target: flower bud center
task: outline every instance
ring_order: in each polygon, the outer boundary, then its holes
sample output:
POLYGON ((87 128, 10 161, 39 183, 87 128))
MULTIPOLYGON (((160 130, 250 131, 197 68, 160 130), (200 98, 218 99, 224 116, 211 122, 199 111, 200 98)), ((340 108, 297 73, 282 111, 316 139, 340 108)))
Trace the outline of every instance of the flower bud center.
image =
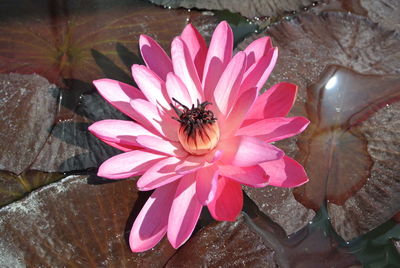
POLYGON ((192 105, 191 109, 182 104, 175 99, 172 99, 176 102, 184 109, 181 110, 171 104, 171 106, 175 111, 179 117, 179 118, 172 117, 180 123, 180 127, 178 130, 178 137, 184 149, 191 154, 196 155, 201 155, 205 154, 216 147, 220 136, 219 128, 213 113, 213 112, 205 108, 212 103, 206 101, 202 103, 197 102, 197 106, 192 105))

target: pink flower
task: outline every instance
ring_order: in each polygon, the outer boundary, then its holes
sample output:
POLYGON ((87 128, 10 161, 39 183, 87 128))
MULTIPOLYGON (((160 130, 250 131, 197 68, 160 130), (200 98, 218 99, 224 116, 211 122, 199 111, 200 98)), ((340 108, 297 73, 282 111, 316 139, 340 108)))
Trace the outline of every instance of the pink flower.
POLYGON ((278 52, 267 36, 254 41, 245 49, 232 57, 233 37, 232 30, 226 22, 221 22, 214 32, 209 48, 197 30, 189 23, 180 36, 173 40, 171 47, 171 59, 153 39, 145 35, 140 36, 140 50, 146 66, 132 65, 132 75, 140 90, 132 86, 109 79, 95 80, 94 84, 105 99, 135 121, 105 120, 94 123, 89 129, 98 139, 125 152, 106 160, 97 171, 99 176, 111 179, 119 179, 142 175, 136 184, 140 191, 154 190, 134 222, 130 235, 130 245, 133 252, 142 252, 156 245, 166 233, 173 247, 177 248, 187 241, 194 229, 203 206, 207 206, 212 216, 217 220, 234 221, 242 209, 243 200, 241 184, 259 188, 269 185, 284 187, 295 187, 306 183, 308 179, 303 167, 294 160, 284 155, 283 151, 270 143, 293 136, 303 131, 310 122, 304 117, 286 117, 295 100, 297 86, 287 83, 279 83, 262 94, 258 94, 275 65, 278 52))

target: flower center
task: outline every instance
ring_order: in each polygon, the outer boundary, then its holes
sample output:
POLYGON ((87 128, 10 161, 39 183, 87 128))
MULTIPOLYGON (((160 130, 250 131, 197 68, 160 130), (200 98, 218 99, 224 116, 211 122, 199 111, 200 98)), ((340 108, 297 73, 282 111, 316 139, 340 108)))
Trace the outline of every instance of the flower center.
POLYGON ((181 103, 174 98, 172 99, 184 109, 182 111, 170 103, 171 106, 179 117, 180 118, 172 117, 180 123, 180 127, 178 131, 178 137, 184 149, 191 154, 196 155, 201 155, 205 154, 211 150, 214 149, 218 142, 220 135, 219 128, 213 113, 213 112, 205 108, 212 103, 206 101, 202 103, 197 102, 197 106, 192 105, 191 109, 181 103))

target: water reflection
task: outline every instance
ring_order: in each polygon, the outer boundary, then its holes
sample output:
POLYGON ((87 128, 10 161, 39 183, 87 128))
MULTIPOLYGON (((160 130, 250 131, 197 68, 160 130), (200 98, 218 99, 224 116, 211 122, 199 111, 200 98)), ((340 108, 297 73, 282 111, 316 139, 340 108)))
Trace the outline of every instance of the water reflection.
POLYGON ((334 77, 331 77, 328 81, 325 86, 325 89, 328 90, 334 89, 336 85, 338 80, 337 76, 332 76, 334 77))
POLYGON ((246 198, 245 207, 245 217, 246 221, 252 229, 260 235, 268 246, 274 249, 279 267, 291 268, 296 267, 305 267, 309 268, 318 267, 347 267, 360 263, 354 256, 348 253, 348 249, 343 246, 345 243, 335 232, 332 228, 325 208, 322 208, 311 222, 305 227, 291 236, 287 237, 284 230, 258 210, 257 206, 248 198, 246 198))
POLYGON ((282 228, 259 211, 255 204, 247 198, 245 205, 245 219, 252 229, 260 235, 268 246, 274 249, 279 267, 305 267, 309 268, 330 267, 360 267, 357 265, 362 264, 366 267, 374 262, 379 267, 397 267, 400 263, 398 254, 392 240, 400 237, 400 225, 391 220, 388 221, 372 231, 349 242, 344 241, 335 231, 332 227, 326 207, 322 207, 318 212, 314 219, 305 227, 301 230, 290 236, 286 237, 282 228))
POLYGON ((370 174, 373 161, 367 149, 368 140, 360 129, 362 122, 371 117, 374 113, 387 105, 400 100, 400 78, 396 76, 380 75, 369 75, 361 74, 344 67, 333 65, 327 68, 318 81, 307 89, 308 100, 306 105, 307 117, 311 119, 312 123, 305 134, 298 141, 300 152, 299 158, 305 167, 311 179, 309 183, 302 187, 295 190, 295 197, 308 207, 318 210, 325 199, 336 204, 342 204, 363 186, 370 174))

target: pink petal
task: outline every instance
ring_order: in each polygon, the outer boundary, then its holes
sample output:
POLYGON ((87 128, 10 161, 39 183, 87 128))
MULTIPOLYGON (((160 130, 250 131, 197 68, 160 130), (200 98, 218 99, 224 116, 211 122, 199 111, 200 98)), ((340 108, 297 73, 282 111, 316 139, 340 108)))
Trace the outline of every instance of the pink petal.
POLYGON ((246 115, 254 103, 258 94, 257 88, 253 88, 248 90, 241 95, 237 100, 224 124, 223 125, 223 129, 221 133, 224 137, 228 137, 231 135, 235 134, 236 130, 240 127, 246 115))
POLYGON ((236 135, 243 135, 254 136, 267 142, 272 142, 288 138, 303 132, 310 122, 307 118, 301 117, 277 117, 273 118, 269 118, 262 120, 256 122, 243 127, 236 132, 236 135))
POLYGON ((186 159, 182 160, 180 164, 177 165, 176 169, 176 173, 185 175, 186 174, 191 173, 201 168, 206 164, 205 159, 203 156, 197 156, 189 155, 186 159))
POLYGON ((223 115, 227 115, 230 111, 233 103, 235 103, 237 97, 239 92, 240 86, 245 68, 246 61, 246 57, 244 52, 238 52, 229 63, 218 82, 213 95, 216 104, 223 115))
POLYGON ((146 35, 141 35, 139 40, 139 44, 142 57, 144 60, 148 68, 155 72, 162 80, 166 81, 166 75, 173 70, 172 63, 170 59, 163 49, 161 48, 159 44, 150 37, 146 35))
POLYGON ((184 41, 187 47, 193 62, 196 68, 197 73, 199 78, 202 78, 205 60, 207 52, 207 48, 205 40, 197 30, 192 24, 188 24, 183 31, 181 35, 182 40, 184 41))
POLYGON ((205 161, 206 161, 211 164, 215 163, 216 161, 220 160, 223 154, 223 152, 222 150, 214 149, 214 150, 210 152, 206 155, 204 157, 205 161))
POLYGON ((138 181, 137 185, 139 189, 145 191, 154 189, 163 185, 167 184, 188 174, 194 173, 197 170, 204 166, 204 162, 196 161, 189 156, 185 159, 174 157, 170 157, 161 160, 149 168, 144 173, 138 181))
POLYGON ((132 121, 116 120, 103 120, 94 123, 89 127, 89 131, 98 138, 105 142, 109 142, 128 149, 140 146, 136 141, 136 137, 140 135, 146 135, 155 137, 155 135, 140 125, 132 121))
POLYGON ((130 247, 133 252, 143 252, 155 246, 162 238, 167 231, 167 227, 169 214, 178 183, 175 182, 156 189, 147 201, 136 218, 131 230, 129 240, 130 247))
POLYGON ((297 87, 296 85, 284 82, 282 82, 275 85, 259 96, 246 117, 247 122, 243 123, 246 125, 251 122, 254 122, 254 120, 258 120, 266 118, 277 117, 283 117, 287 115, 293 105, 296 98, 297 91, 297 87))
POLYGON ((101 140, 105 143, 115 148, 125 152, 136 150, 142 149, 142 148, 138 146, 134 146, 124 145, 112 142, 105 140, 101 140))
POLYGON ((162 159, 151 166, 152 167, 147 167, 147 169, 139 179, 137 182, 137 186, 141 191, 145 191, 152 190, 172 182, 184 176, 175 172, 177 166, 181 161, 180 159, 173 157, 167 157, 169 158, 162 159))
POLYGON ((267 36, 265 37, 259 38, 255 40, 250 44, 247 47, 244 51, 246 53, 247 57, 247 65, 246 70, 255 63, 259 61, 263 56, 265 56, 272 47, 272 43, 269 37, 267 36))
POLYGON ((220 165, 219 168, 220 175, 234 180, 242 184, 253 187, 263 187, 268 185, 269 176, 265 173, 264 169, 257 165, 249 167, 240 167, 228 165, 220 165))
POLYGON ((125 114, 133 118, 135 113, 130 104, 130 99, 145 99, 143 93, 136 88, 130 85, 117 81, 109 79, 101 79, 93 81, 93 83, 102 97, 105 99, 116 108, 125 114))
POLYGON ((167 235, 171 245, 175 248, 179 247, 188 240, 194 229, 199 218, 201 212, 202 206, 199 202, 195 196, 196 188, 194 174, 189 174, 191 175, 187 175, 180 180, 170 212, 169 216, 168 225, 167 235))
POLYGON ((126 178, 142 174, 145 171, 155 163, 165 156, 140 150, 132 151, 120 154, 110 158, 101 164, 101 166, 99 167, 97 175, 101 177, 112 179, 119 179, 126 178))
POLYGON ((278 57, 278 48, 269 50, 269 52, 247 70, 243 77, 244 77, 241 85, 240 92, 244 92, 250 88, 255 87, 259 90, 263 87, 274 67, 278 57))
POLYGON ((212 94, 223 72, 230 61, 232 56, 233 42, 233 34, 231 29, 229 25, 225 20, 218 25, 213 34, 210 44, 205 63, 203 75, 202 84, 204 91, 205 98, 209 100, 212 96, 212 94))
POLYGON ((139 145, 148 149, 152 150, 169 155, 174 156, 183 157, 187 155, 187 153, 182 147, 179 142, 174 142, 165 140, 155 136, 150 136, 144 135, 142 136, 138 136, 136 140, 139 145))
POLYGON ((193 103, 190 95, 186 87, 182 82, 179 77, 178 77, 173 73, 169 73, 167 76, 166 86, 167 90, 170 100, 173 105, 177 105, 174 103, 173 98, 177 100, 184 105, 188 107, 191 107, 193 103))
POLYGON ((174 72, 182 81, 185 85, 192 99, 193 104, 197 102, 197 98, 201 103, 202 99, 202 93, 201 84, 196 70, 193 62, 186 45, 180 37, 176 37, 173 41, 171 45, 171 53, 174 71, 174 72))
POLYGON ((242 189, 240 184, 227 178, 221 177, 218 181, 218 188, 216 196, 212 202, 208 204, 208 208, 213 218, 219 221, 235 221, 237 217, 241 211, 243 206, 243 194, 242 189))
POLYGON ((157 106, 160 105, 168 110, 170 108, 169 104, 166 99, 166 95, 167 97, 165 86, 165 82, 158 77, 155 73, 146 67, 141 65, 133 64, 131 70, 132 68, 132 75, 135 81, 149 102, 150 102, 157 106))
POLYGON ((196 176, 196 195, 198 199, 201 204, 206 205, 214 199, 217 188, 218 178, 219 173, 218 168, 216 165, 212 165, 201 169, 197 171, 196 176))
POLYGON ((204 166, 204 162, 199 161, 195 160, 190 156, 185 159, 171 156, 156 163, 147 170, 138 181, 137 185, 140 190, 145 191, 152 190, 180 178, 185 175, 193 173, 204 166))
POLYGON ((221 159, 223 163, 241 167, 251 166, 256 165, 263 162, 276 160, 282 158, 284 154, 282 150, 260 139, 254 137, 246 136, 237 136, 221 141, 219 147, 223 151, 223 155, 221 159))
POLYGON ((283 158, 275 161, 271 161, 259 164, 270 177, 269 184, 273 186, 284 187, 296 187, 302 185, 307 182, 308 182, 308 178, 306 173, 304 169, 300 164, 290 157, 284 156, 283 158))
POLYGON ((137 114, 136 119, 139 122, 148 130, 154 130, 166 138, 170 140, 177 141, 179 140, 177 136, 177 131, 179 127, 179 122, 171 118, 169 114, 166 114, 160 111, 156 106, 149 102, 145 100, 141 99, 136 99, 131 101, 131 105, 137 114))

